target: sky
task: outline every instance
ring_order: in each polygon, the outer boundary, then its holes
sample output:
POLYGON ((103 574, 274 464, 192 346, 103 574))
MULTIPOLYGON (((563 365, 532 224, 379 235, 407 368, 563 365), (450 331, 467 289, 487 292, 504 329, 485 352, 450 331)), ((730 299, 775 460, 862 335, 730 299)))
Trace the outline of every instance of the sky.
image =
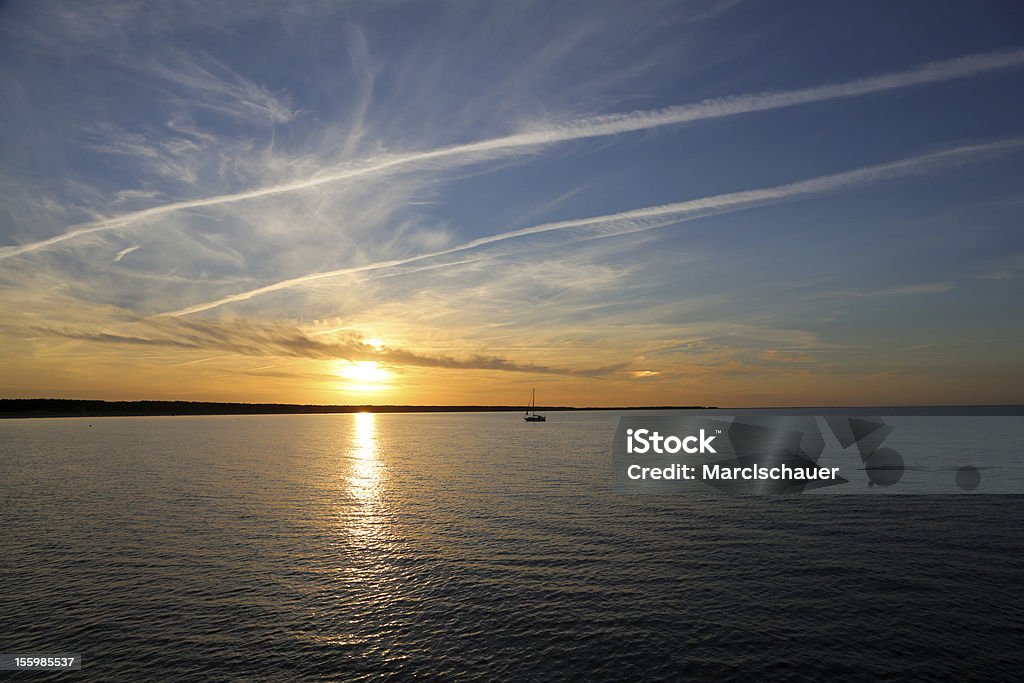
POLYGON ((106 1, 0 3, 0 396, 363 404, 524 405, 535 386, 538 404, 588 406, 663 405, 782 406, 1024 403, 1024 8, 1019 3, 696 0, 689 2, 401 2, 132 2, 106 1))

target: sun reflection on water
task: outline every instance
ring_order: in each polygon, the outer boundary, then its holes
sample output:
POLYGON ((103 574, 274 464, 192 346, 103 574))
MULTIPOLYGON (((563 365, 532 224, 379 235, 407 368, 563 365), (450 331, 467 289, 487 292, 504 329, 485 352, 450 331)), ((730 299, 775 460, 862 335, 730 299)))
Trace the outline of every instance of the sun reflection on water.
MULTIPOLYGON (((336 609, 336 589, 343 585, 348 604, 358 609, 377 610, 391 604, 402 595, 401 577, 396 573, 392 562, 395 546, 387 490, 389 468, 384 446, 387 442, 375 413, 364 412, 344 416, 338 433, 342 450, 331 452, 331 467, 337 479, 332 477, 327 502, 333 514, 325 516, 333 536, 328 552, 322 554, 321 590, 311 608, 310 619, 317 620, 336 609)), ((315 632, 302 635, 317 643, 348 647, 361 640, 347 619, 326 624, 315 632)))
POLYGON ((381 492, 381 464, 378 458, 378 449, 375 418, 375 413, 364 412, 355 414, 353 437, 354 446, 351 452, 351 456, 353 467, 349 482, 349 492, 358 500, 366 501, 377 498, 381 492))
POLYGON ((387 513, 384 498, 384 480, 386 468, 381 457, 375 413, 356 413, 353 417, 350 449, 348 454, 349 470, 347 475, 346 486, 350 501, 345 519, 346 530, 351 538, 358 539, 364 550, 373 550, 386 541, 387 529, 387 513))

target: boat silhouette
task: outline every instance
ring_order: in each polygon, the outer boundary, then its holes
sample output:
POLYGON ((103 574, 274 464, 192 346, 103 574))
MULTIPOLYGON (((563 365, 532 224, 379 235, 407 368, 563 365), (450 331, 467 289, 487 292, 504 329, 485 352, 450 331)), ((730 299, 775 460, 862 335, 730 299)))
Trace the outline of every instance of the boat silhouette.
POLYGON ((524 420, 528 422, 546 422, 546 415, 535 413, 535 387, 531 394, 531 399, 525 415, 524 420))

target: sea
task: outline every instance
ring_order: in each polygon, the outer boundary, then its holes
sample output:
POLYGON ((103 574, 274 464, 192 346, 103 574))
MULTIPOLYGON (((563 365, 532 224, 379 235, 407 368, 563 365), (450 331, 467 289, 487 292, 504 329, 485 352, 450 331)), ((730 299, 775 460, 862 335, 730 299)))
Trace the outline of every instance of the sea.
MULTIPOLYGON (((6 673, 12 680, 257 681, 497 680, 501 681, 662 680, 1020 680, 1024 671, 1024 502, 1020 495, 825 496, 756 496, 695 489, 676 496, 613 494, 609 462, 618 413, 550 412, 546 423, 526 424, 517 413, 458 413, 128 417, 3 420, 0 428, 0 653, 78 653, 82 668, 73 672, 6 673)), ((1022 451, 1020 431, 988 434, 1000 448, 1022 451)))

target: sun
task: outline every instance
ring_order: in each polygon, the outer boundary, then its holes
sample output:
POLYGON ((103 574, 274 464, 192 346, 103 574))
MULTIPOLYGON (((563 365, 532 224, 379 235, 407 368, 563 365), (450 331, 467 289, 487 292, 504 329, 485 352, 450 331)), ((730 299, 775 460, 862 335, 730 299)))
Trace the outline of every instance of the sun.
POLYGON ((378 391, 388 389, 387 383, 392 373, 382 367, 375 361, 348 361, 340 360, 335 362, 334 372, 338 376, 352 382, 344 387, 349 390, 362 391, 378 391))
POLYGON ((337 361, 335 371, 338 376, 348 379, 360 382, 369 382, 373 383, 386 381, 389 377, 391 373, 379 366, 378 362, 374 361, 337 361))

